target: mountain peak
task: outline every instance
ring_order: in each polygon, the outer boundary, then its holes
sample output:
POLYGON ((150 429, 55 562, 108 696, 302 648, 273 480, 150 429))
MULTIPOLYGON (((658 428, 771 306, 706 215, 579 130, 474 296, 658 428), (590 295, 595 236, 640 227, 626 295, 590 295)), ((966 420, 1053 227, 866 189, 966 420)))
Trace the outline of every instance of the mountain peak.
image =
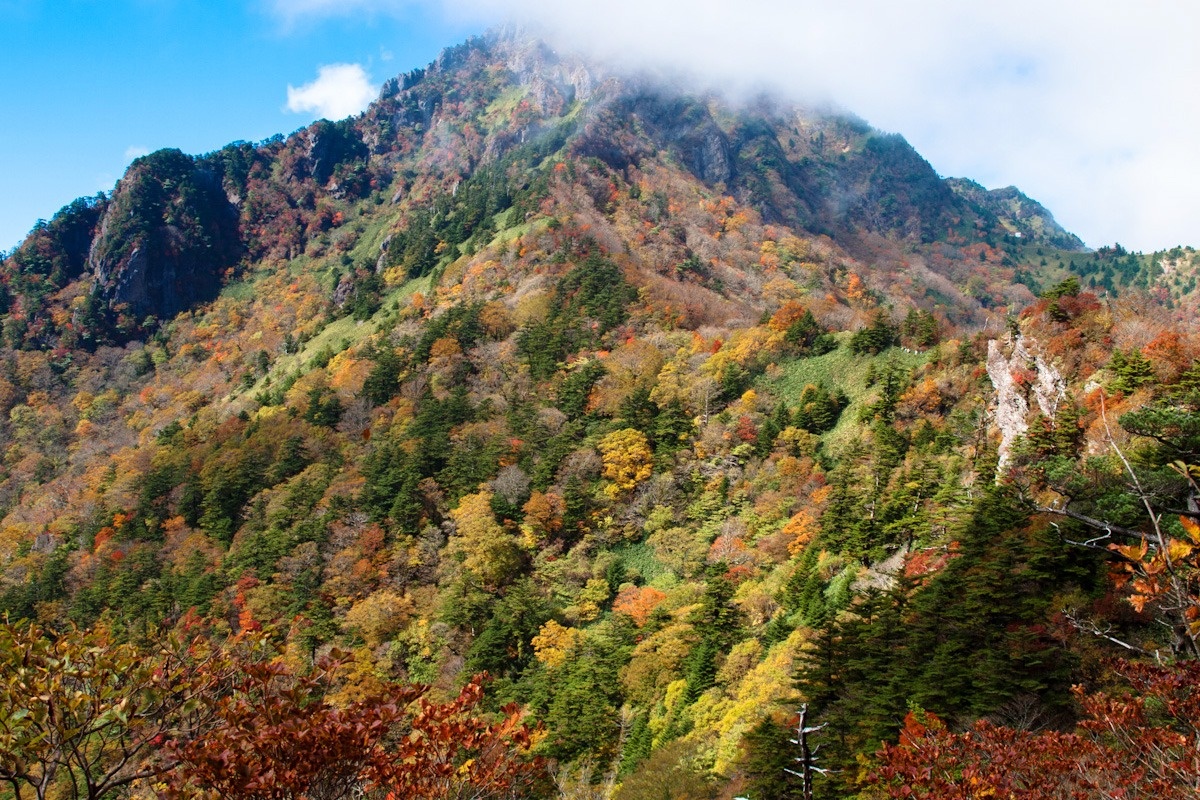
MULTIPOLYGON (((431 64, 386 81, 379 97, 361 116, 338 122, 319 121, 289 138, 276 137, 254 146, 239 142, 198 159, 168 150, 134 162, 94 230, 89 265, 90 290, 111 321, 125 315, 121 330, 135 331, 143 318, 163 319, 213 297, 242 259, 291 258, 305 251, 343 217, 371 195, 390 198, 400 217, 390 226, 396 234, 409 228, 409 215, 477 180, 481 170, 501 170, 504 179, 526 187, 551 185, 547 170, 564 161, 589 160, 610 173, 608 182, 637 188, 653 175, 676 171, 695 183, 693 200, 725 197, 770 223, 807 236, 826 236, 843 251, 878 260, 879 241, 894 253, 944 242, 992 244, 1014 234, 1024 241, 1077 250, 1082 243, 1055 223, 1044 207, 1012 188, 990 192, 971 182, 943 180, 900 135, 880 133, 855 117, 805 108, 768 96, 735 103, 714 91, 698 93, 660 75, 625 73, 555 49, 524 28, 502 28, 444 50, 431 64)), ((950 304, 970 318, 975 300, 960 294, 950 304)), ((949 264, 934 270, 959 275, 949 264)), ((682 261, 692 256, 684 242, 682 261)))

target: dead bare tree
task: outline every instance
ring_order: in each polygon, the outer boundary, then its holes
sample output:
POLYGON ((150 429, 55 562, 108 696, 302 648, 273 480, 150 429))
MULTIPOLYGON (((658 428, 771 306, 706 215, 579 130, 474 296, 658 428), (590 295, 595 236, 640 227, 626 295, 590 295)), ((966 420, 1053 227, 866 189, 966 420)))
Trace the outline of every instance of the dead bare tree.
POLYGON ((808 737, 823 730, 827 723, 810 727, 807 722, 808 707, 806 703, 801 705, 800 715, 795 730, 795 737, 788 740, 799 749, 799 754, 792 760, 799 766, 797 770, 785 768, 785 772, 801 779, 803 800, 813 800, 813 776, 831 774, 833 770, 817 766, 818 753, 821 748, 820 743, 815 747, 810 746, 808 737))

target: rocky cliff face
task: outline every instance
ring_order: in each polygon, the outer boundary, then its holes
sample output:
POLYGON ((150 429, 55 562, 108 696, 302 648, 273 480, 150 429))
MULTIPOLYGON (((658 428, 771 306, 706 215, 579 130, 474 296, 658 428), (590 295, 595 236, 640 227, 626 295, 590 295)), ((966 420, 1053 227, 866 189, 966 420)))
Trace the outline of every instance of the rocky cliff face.
POLYGON ((305 131, 308 139, 307 160, 312 178, 320 185, 326 186, 339 166, 357 161, 365 161, 368 155, 368 149, 356 130, 345 122, 335 123, 320 119, 305 131))
POLYGON ((597 157, 613 168, 622 170, 664 153, 704 183, 719 188, 756 207, 767 220, 840 237, 872 233, 917 244, 937 241, 959 228, 971 237, 1003 232, 994 217, 956 193, 901 136, 881 134, 856 119, 764 101, 736 110, 718 97, 689 95, 644 80, 625 80, 587 123, 575 148, 580 154, 597 157))
POLYGON ((622 171, 664 154, 709 186, 718 187, 757 207, 765 219, 836 236, 870 232, 914 243, 937 241, 956 229, 970 237, 1004 233, 1004 227, 975 197, 957 194, 901 136, 880 133, 856 118, 762 98, 736 107, 716 94, 696 94, 649 75, 624 74, 553 50, 540 41, 509 32, 485 37, 448 50, 426 70, 414 71, 385 84, 380 103, 364 117, 364 138, 376 153, 386 148, 388 138, 413 132, 428 138, 444 115, 445 98, 453 94, 446 79, 486 84, 481 76, 503 75, 500 90, 521 90, 531 108, 518 125, 490 129, 480 159, 497 158, 510 147, 536 137, 567 116, 577 123, 571 149, 622 171))
POLYGON ((135 161, 114 192, 90 250, 89 261, 98 294, 114 307, 124 306, 137 316, 153 315, 164 319, 216 295, 225 271, 236 264, 242 250, 237 215, 217 175, 199 168, 191 157, 176 150, 163 150, 135 161))
POLYGON ((1029 399, 1034 399, 1041 414, 1048 419, 1054 420, 1059 404, 1066 394, 1066 384, 1060 373, 1036 351, 1036 343, 1019 334, 1004 341, 994 340, 988 341, 987 374, 996 391, 994 422, 1001 435, 998 470, 1002 470, 1008 464, 1013 443, 1028 431, 1029 399))

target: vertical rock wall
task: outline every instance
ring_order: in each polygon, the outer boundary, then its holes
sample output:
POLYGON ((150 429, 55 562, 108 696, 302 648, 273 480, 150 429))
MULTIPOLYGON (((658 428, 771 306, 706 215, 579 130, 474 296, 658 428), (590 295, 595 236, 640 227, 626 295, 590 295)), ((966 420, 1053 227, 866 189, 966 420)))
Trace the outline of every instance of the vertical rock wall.
POLYGON ((1018 333, 1003 340, 990 340, 988 344, 987 373, 997 393, 994 420, 1000 434, 998 471, 1007 467, 1013 442, 1028 431, 1029 401, 1032 397, 1042 415, 1051 420, 1055 418, 1059 403, 1065 396, 1065 381, 1056 369, 1036 352, 1036 342, 1018 333))

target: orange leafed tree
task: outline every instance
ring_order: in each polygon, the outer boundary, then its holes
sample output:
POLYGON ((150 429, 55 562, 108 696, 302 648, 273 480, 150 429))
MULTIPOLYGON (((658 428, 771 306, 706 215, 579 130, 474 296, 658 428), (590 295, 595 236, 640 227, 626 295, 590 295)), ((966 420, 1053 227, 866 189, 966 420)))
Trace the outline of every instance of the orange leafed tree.
POLYGON ((540 542, 555 535, 562 529, 565 510, 564 498, 559 493, 533 491, 522 509, 525 515, 525 522, 534 541, 540 542))
POLYGON ((613 611, 630 616, 639 627, 643 627, 647 623, 652 612, 668 596, 660 590, 649 586, 644 587, 628 586, 620 591, 615 600, 613 606, 613 611))

